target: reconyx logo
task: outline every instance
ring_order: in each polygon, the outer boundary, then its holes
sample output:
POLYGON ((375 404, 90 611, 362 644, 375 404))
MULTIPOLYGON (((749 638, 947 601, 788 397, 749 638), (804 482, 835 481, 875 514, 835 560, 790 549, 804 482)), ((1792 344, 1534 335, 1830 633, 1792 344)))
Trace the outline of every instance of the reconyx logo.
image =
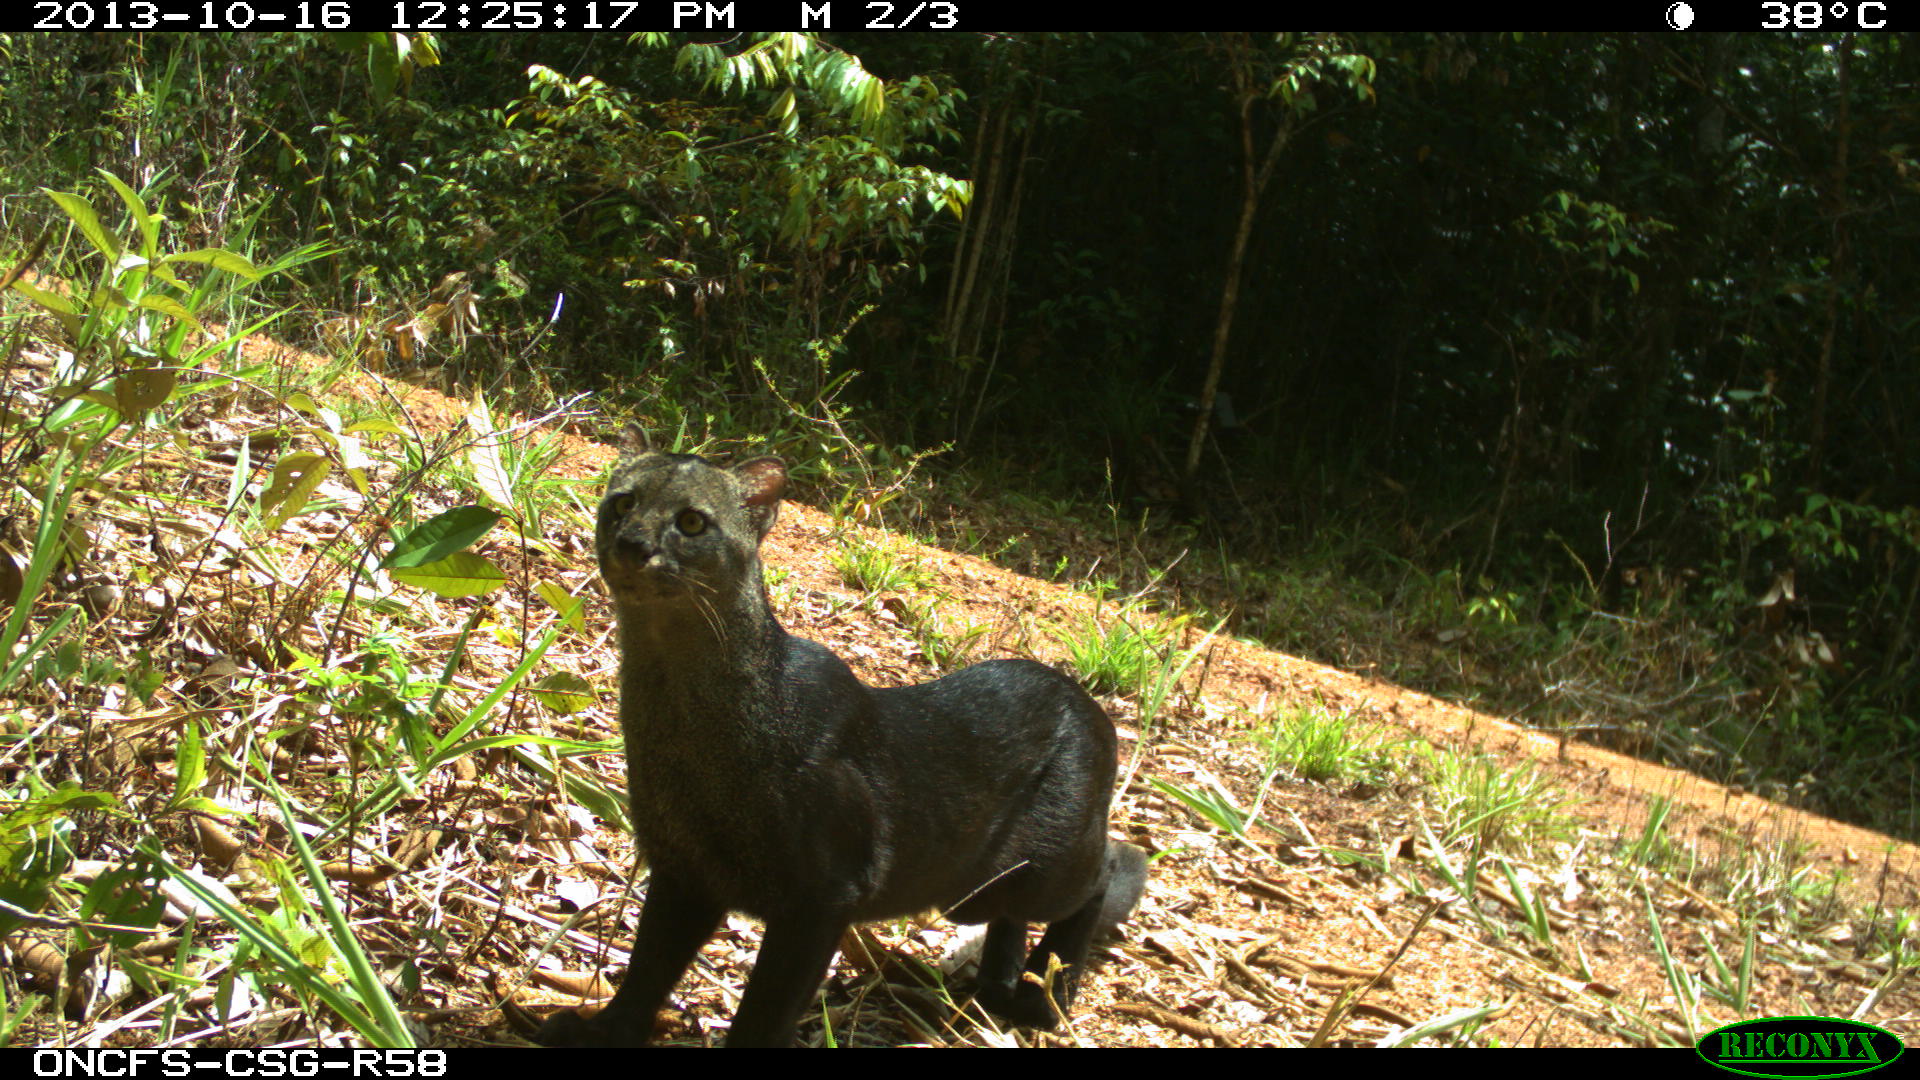
POLYGON ((1697 1045, 1697 1052, 1710 1063, 1728 1071, 1756 1077, 1797 1078, 1845 1077, 1873 1071, 1893 1062, 1905 1051, 1899 1038, 1882 1029, 1861 1022, 1828 1017, 1798 1016, 1765 1018, 1732 1023, 1706 1034, 1697 1045))

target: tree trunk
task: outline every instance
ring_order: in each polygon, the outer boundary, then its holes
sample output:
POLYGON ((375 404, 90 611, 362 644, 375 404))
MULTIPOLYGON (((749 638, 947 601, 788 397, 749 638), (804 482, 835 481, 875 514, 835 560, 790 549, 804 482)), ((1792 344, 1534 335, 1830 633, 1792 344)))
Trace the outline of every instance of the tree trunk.
POLYGON ((1812 408, 1807 487, 1817 492, 1824 489, 1822 477, 1834 349, 1839 320, 1839 295, 1845 279, 1848 250, 1847 225, 1850 209, 1847 191, 1851 127, 1849 89, 1850 61, 1855 36, 1847 33, 1838 47, 1837 66, 1837 143, 1830 198, 1833 235, 1826 293, 1825 315, 1826 325, 1817 361, 1812 408))
POLYGON ((1260 95, 1252 80, 1245 39, 1238 39, 1231 58, 1232 75, 1240 107, 1243 188, 1240 214, 1225 270, 1225 277, 1210 359, 1182 472, 1183 498, 1194 505, 1196 480, 1228 348, 1246 254, 1261 195, 1292 132, 1292 110, 1283 111, 1278 128, 1261 163, 1255 167, 1253 127, 1255 104, 1260 95))

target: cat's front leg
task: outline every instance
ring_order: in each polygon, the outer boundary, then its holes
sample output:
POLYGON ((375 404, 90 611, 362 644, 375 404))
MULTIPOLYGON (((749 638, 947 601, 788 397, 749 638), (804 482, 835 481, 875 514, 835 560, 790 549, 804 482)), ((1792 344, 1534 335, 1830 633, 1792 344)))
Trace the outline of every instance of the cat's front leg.
POLYGON ((652 872, 627 975, 611 1001, 591 1019, 570 1010, 550 1016, 533 1039, 545 1046, 642 1046, 651 1038, 659 1010, 700 947, 712 936, 725 914, 725 909, 676 877, 657 868, 652 872))
POLYGON ((729 1047, 790 1047, 793 1042, 798 1021, 813 999, 850 920, 835 912, 812 911, 769 918, 762 947, 725 1044, 729 1047))

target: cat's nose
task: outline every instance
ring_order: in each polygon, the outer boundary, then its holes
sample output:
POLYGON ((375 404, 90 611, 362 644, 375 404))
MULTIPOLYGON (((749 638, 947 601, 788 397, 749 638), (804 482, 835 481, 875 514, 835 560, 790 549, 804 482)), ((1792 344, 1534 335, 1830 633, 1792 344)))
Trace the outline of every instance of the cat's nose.
POLYGON ((650 538, 640 534, 635 529, 623 529, 615 536, 607 554, 623 563, 636 566, 648 565, 658 554, 657 547, 650 538))

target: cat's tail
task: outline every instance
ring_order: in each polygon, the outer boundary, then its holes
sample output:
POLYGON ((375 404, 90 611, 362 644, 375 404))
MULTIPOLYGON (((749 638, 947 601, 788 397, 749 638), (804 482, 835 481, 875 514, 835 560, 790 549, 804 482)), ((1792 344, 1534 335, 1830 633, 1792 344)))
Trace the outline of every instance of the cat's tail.
POLYGON ((1147 872, 1147 857, 1145 852, 1136 846, 1109 840, 1107 849, 1106 890, 1095 932, 1100 937, 1116 936, 1119 925, 1130 916, 1144 892, 1147 872))

